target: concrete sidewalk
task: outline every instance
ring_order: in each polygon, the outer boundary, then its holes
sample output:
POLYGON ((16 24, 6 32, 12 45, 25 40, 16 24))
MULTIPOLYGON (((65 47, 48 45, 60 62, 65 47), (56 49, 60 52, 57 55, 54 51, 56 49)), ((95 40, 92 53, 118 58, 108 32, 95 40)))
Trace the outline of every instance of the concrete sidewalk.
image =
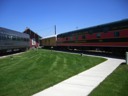
POLYGON ((2 56, 0 56, 0 60, 2 58, 5 58, 11 56, 20 55, 18 54, 26 53, 24 52, 20 52, 18 53, 10 54, 2 56))
POLYGON ((122 63, 126 61, 122 59, 107 58, 108 60, 94 67, 92 67, 92 68, 81 73, 68 79, 64 81, 59 83, 59 84, 53 86, 38 93, 33 95, 34 96, 85 96, 89 95, 90 92, 95 88, 110 74, 122 63))

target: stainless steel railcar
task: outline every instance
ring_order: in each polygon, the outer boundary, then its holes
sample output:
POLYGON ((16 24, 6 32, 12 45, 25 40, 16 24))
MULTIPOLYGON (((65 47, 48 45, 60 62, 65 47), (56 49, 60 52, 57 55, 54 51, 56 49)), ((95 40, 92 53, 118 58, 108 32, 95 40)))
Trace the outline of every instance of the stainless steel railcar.
POLYGON ((12 30, 6 28, 0 27, 0 53, 9 51, 22 50, 29 48, 29 42, 30 44, 29 39, 29 35, 24 33, 19 32, 12 30))

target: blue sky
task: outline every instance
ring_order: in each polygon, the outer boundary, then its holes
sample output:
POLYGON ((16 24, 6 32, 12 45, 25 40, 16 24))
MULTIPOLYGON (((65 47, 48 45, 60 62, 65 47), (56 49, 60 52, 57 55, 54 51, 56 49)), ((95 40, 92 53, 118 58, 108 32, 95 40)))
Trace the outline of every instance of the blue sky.
POLYGON ((57 29, 57 34, 67 32, 73 30, 84 28, 91 26, 93 26, 106 23, 115 21, 123 19, 128 18, 128 0, 0 0, 0 27, 3 27, 15 30, 22 32, 24 31, 26 27, 28 27, 37 33, 41 36, 45 37, 47 36, 54 35, 54 25, 56 25, 57 29))

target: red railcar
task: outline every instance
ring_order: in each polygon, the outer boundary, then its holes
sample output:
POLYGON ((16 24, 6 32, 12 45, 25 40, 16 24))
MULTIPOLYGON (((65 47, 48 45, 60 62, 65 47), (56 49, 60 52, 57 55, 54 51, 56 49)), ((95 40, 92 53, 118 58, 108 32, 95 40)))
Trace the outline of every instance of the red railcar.
POLYGON ((118 51, 124 52, 128 51, 128 19, 123 20, 110 23, 100 25, 87 28, 76 30, 69 32, 64 33, 57 35, 57 46, 60 47, 64 48, 68 48, 79 49, 77 48, 84 49, 95 49, 97 48, 101 50, 108 51, 118 51))

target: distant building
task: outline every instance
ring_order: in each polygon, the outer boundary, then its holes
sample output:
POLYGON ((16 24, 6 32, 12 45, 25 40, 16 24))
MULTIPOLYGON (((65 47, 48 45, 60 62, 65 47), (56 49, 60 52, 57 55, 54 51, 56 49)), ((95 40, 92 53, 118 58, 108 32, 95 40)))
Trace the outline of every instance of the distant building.
POLYGON ((30 48, 34 48, 32 47, 36 48, 39 47, 40 43, 40 39, 43 37, 40 36, 35 32, 28 28, 26 28, 26 30, 22 33, 26 33, 30 35, 30 48))

